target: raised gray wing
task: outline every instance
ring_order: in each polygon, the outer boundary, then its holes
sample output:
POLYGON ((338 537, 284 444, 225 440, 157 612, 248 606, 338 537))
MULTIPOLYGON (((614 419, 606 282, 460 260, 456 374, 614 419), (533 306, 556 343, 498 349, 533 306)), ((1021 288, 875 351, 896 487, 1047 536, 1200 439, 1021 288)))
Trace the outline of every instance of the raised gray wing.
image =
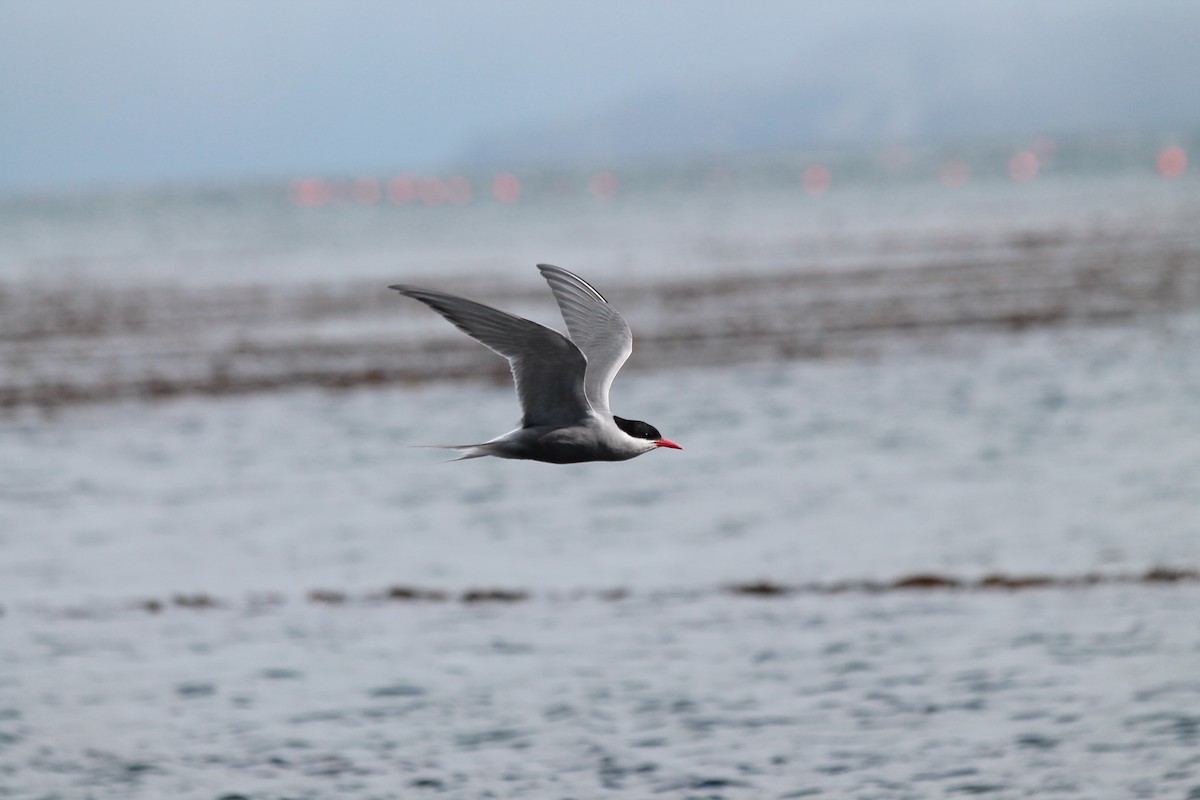
POLYGON ((539 264, 538 268, 549 284, 555 296, 573 342, 586 355, 587 363, 584 385, 585 394, 593 409, 598 413, 610 415, 609 394, 613 379, 632 351, 632 334, 626 322, 598 291, 580 277, 564 269, 546 264, 539 264))
POLYGON ((508 360, 523 413, 523 427, 544 425, 561 426, 572 425, 588 415, 589 405, 583 387, 587 363, 579 349, 561 334, 534 322, 458 296, 406 285, 395 285, 390 287, 431 307, 461 330, 508 360))

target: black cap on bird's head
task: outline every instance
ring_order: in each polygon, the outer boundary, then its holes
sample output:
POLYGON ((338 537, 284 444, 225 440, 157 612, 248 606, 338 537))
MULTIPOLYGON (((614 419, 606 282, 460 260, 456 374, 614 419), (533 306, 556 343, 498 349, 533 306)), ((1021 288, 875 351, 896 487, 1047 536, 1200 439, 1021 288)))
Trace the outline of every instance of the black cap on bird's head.
POLYGON ((614 415, 613 419, 617 426, 629 436, 653 442, 656 447, 664 447, 683 450, 681 446, 674 442, 664 438, 658 430, 646 422, 635 420, 628 420, 614 415))

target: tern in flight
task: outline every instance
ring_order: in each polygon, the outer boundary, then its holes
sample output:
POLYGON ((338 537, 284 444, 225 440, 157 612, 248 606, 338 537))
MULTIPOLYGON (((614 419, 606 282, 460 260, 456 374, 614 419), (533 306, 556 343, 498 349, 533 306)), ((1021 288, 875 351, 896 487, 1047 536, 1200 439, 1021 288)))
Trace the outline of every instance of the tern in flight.
POLYGON ((626 322, 598 291, 580 277, 555 265, 539 264, 538 268, 554 293, 571 338, 539 324, 483 304, 454 295, 403 284, 390 287, 431 307, 468 335, 508 360, 523 413, 520 428, 479 444, 444 446, 464 452, 452 461, 487 456, 558 463, 626 460, 658 448, 683 449, 648 423, 616 416, 610 411, 609 392, 612 381, 632 351, 632 335, 626 322))

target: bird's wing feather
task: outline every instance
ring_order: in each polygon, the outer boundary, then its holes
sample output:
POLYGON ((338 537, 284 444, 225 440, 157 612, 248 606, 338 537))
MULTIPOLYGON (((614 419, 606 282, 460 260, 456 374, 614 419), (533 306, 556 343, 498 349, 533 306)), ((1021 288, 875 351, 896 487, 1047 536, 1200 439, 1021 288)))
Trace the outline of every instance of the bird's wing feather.
POLYGON ((632 352, 632 334, 626 322, 598 291, 580 277, 564 269, 546 264, 539 264, 538 268, 552 289, 573 342, 586 355, 587 365, 584 381, 584 392, 593 409, 600 413, 610 415, 609 394, 614 377, 632 352))
POLYGON ((523 413, 523 427, 544 425, 561 426, 572 425, 587 416, 590 409, 583 386, 587 363, 582 353, 573 343, 559 333, 534 322, 458 296, 406 285, 397 285, 389 287, 430 306, 461 330, 508 360, 523 413))

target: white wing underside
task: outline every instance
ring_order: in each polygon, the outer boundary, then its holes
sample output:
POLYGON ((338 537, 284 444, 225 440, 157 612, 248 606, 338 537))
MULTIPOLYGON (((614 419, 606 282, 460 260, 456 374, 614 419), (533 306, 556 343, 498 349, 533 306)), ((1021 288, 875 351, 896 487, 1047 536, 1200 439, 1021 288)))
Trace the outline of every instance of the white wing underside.
MULTIPOLYGON (((390 287, 431 307, 461 330, 508 360, 523 413, 522 427, 573 425, 588 416, 590 391, 585 393, 585 383, 590 372, 587 359, 577 346, 561 334, 534 322, 467 299, 441 292, 404 285, 390 287)), ((607 386, 611 381, 610 375, 603 387, 604 408, 607 413, 607 386)))
POLYGON ((617 373, 632 352, 632 334, 626 322, 598 291, 581 278, 564 269, 546 264, 539 264, 538 268, 547 281, 556 298, 572 341, 586 358, 586 368, 583 380, 584 393, 593 410, 600 414, 611 416, 609 400, 610 387, 617 373))

